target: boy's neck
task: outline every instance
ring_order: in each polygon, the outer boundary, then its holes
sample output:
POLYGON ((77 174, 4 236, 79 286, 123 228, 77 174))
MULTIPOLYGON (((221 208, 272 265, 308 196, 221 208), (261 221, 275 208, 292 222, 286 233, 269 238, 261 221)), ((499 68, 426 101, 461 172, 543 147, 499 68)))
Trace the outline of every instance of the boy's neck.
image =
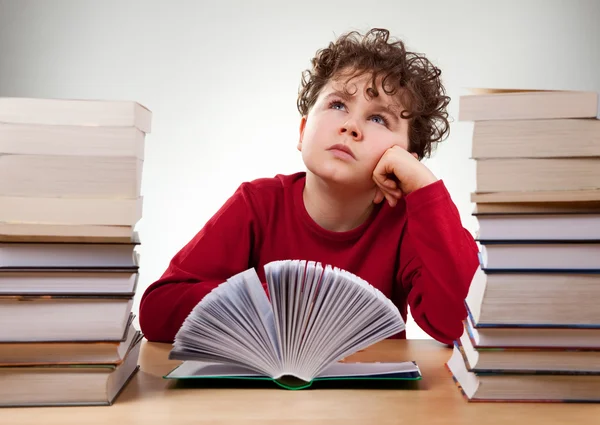
POLYGON ((307 170, 305 187, 303 193, 303 199, 306 210, 312 219, 321 227, 329 231, 342 232, 351 230, 359 226, 367 220, 373 210, 375 189, 367 192, 351 191, 334 184, 325 181, 307 170))

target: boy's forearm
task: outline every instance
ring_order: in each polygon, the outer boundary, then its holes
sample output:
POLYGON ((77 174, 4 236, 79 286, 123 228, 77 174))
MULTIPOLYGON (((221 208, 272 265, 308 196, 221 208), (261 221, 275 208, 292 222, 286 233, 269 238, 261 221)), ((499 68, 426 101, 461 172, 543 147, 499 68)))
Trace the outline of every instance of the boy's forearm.
POLYGON ((401 249, 401 279, 408 296, 408 302, 415 321, 431 336, 443 343, 450 343, 461 336, 463 330, 462 321, 466 316, 464 301, 467 295, 473 275, 479 264, 477 246, 472 236, 462 225, 458 211, 441 180, 407 195, 407 226, 406 241, 401 249))
POLYGON ((162 342, 172 342, 177 332, 185 319, 200 300, 213 289, 221 283, 220 281, 209 281, 199 282, 192 279, 184 272, 171 264, 167 270, 160 279, 152 284, 144 293, 140 305, 140 326, 145 336, 149 341, 162 342))
POLYGON ((140 305, 140 328, 149 341, 172 342, 181 325, 192 310, 207 294, 230 277, 248 268, 251 246, 254 239, 252 217, 243 189, 239 189, 183 248, 173 257, 167 269, 160 278, 149 286, 143 294, 140 305))
MULTIPOLYGON (((147 340, 155 342, 173 342, 176 334, 191 311, 207 294, 227 279, 196 282, 185 281, 186 273, 171 265, 162 277, 147 289, 140 304, 140 325, 147 340)), ((267 291, 267 285, 263 282, 263 288, 267 291)))
POLYGON ((143 301, 140 306, 140 326, 145 336, 149 341, 158 342, 166 342, 171 343, 186 317, 187 317, 194 307, 211 289, 206 288, 204 284, 195 284, 183 282, 174 282, 153 290, 143 301))

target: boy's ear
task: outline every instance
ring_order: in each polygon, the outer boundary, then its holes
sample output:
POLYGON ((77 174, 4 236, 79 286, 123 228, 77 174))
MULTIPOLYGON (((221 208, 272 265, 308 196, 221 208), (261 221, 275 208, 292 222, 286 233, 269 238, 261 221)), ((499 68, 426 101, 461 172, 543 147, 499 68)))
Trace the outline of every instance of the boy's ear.
POLYGON ((301 119, 299 131, 299 140, 297 146, 297 148, 300 152, 302 149, 302 144, 305 127, 307 118, 306 116, 303 116, 301 119))

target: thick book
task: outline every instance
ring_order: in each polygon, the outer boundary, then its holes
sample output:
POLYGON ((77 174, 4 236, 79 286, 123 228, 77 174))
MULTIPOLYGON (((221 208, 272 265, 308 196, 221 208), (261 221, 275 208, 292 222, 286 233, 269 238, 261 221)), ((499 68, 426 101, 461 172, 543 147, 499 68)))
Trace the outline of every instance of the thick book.
POLYGON ((22 269, 29 268, 48 269, 83 268, 95 269, 108 268, 112 269, 135 268, 139 267, 138 253, 136 249, 140 244, 136 234, 128 242, 120 243, 109 243, 43 242, 0 242, 0 269, 22 269))
POLYGON ((568 158, 490 158, 477 160, 475 164, 476 174, 476 192, 480 193, 491 192, 513 192, 576 191, 596 190, 600 189, 600 160, 596 157, 585 157, 579 158, 572 157, 568 158))
POLYGON ((0 222, 6 223, 41 224, 49 225, 76 226, 128 226, 132 227, 142 218, 143 208, 143 196, 134 199, 116 198, 77 198, 55 197, 20 197, 0 196, 0 222))
POLYGON ((78 225, 51 224, 39 223, 14 223, 0 222, 0 242, 36 242, 40 243, 51 242, 94 243, 123 243, 131 241, 133 236, 137 233, 133 226, 78 225))
POLYGON ((478 218, 483 216, 492 215, 516 215, 520 216, 531 215, 537 216, 546 214, 550 215, 555 214, 568 215, 593 214, 600 214, 600 202, 596 201, 583 202, 574 201, 572 202, 522 202, 518 203, 504 202, 478 203, 475 207, 472 214, 478 218))
POLYGON ((317 381, 337 381, 340 386, 354 386, 365 382, 387 384, 391 381, 412 381, 421 379, 421 372, 414 360, 395 363, 351 363, 343 361, 347 356, 404 330, 405 324, 398 309, 384 294, 356 275, 336 267, 306 260, 278 260, 265 265, 268 295, 253 268, 233 276, 213 290, 199 302, 185 320, 177 334, 169 358, 184 361, 167 375, 166 379, 207 380, 223 379, 230 385, 242 380, 269 380, 286 389, 301 389, 310 387, 317 381))
POLYGON ((549 204, 562 203, 573 203, 596 202, 600 201, 600 189, 570 190, 540 190, 534 191, 517 189, 513 191, 502 191, 482 192, 478 191, 471 193, 471 202, 479 204, 490 203, 505 203, 526 204, 537 203, 541 205, 543 203, 549 204))
POLYGON ((152 112, 144 106, 136 102, 130 101, 108 100, 69 99, 35 98, 20 98, 0 97, 0 123, 53 126, 76 126, 125 128, 134 127, 146 134, 151 132, 152 112))
POLYGON ((521 214, 511 213, 486 214, 482 213, 476 214, 478 225, 478 238, 484 240, 595 240, 600 240, 600 213, 576 213, 568 212, 559 214, 541 212, 543 213, 525 213, 521 214))
POLYGON ((129 351, 142 337, 142 333, 135 328, 133 321, 135 315, 131 314, 126 332, 119 341, 47 341, 25 342, 0 342, 0 367, 13 366, 39 366, 64 365, 121 364, 129 351))
POLYGON ((567 271, 596 272, 600 271, 600 240, 485 240, 478 238, 477 241, 482 245, 481 252, 481 263, 483 268, 492 271, 508 270, 523 271, 567 271))
POLYGON ((0 152, 7 154, 34 155, 64 155, 98 157, 133 157, 143 160, 145 148, 145 133, 134 126, 122 127, 117 127, 74 125, 13 124, 0 122, 0 152))
POLYGON ((0 156, 0 195, 10 197, 33 197, 50 198, 54 197, 75 198, 118 198, 135 199, 141 197, 141 185, 144 162, 136 157, 111 157, 59 155, 30 155, 11 154, 0 156))
POLYGON ((459 96, 459 121, 523 120, 542 119, 592 118, 600 118, 600 98, 599 93, 595 92, 559 90, 498 89, 483 88, 471 90, 474 94, 459 96))
POLYGON ((469 324, 474 344, 482 348, 494 348, 498 349, 511 348, 528 348, 532 349, 569 347, 573 348, 600 349, 600 328, 574 327, 527 326, 515 324, 482 323, 475 320, 467 304, 468 315, 466 320, 469 324))
POLYGON ((549 119, 476 121, 473 126, 472 147, 472 155, 473 159, 496 158, 527 158, 594 157, 600 156, 600 120, 589 119, 549 119))
POLYGON ((133 305, 133 296, 103 296, 81 295, 60 296, 56 295, 33 295, 29 296, 3 295, 0 298, 0 341, 4 342, 83 341, 111 341, 120 340, 128 327, 133 305))
POLYGON ((581 272, 569 271, 527 271, 484 270, 479 267, 475 272, 465 301, 476 323, 481 326, 515 326, 576 328, 580 327, 597 328, 600 332, 600 312, 597 301, 600 297, 600 271, 581 272))
POLYGON ((143 337, 139 334, 128 350, 123 360, 117 363, 89 364, 57 364, 29 366, 0 366, 0 407, 69 406, 105 406, 112 405, 139 369, 138 361, 143 337))
POLYGON ((464 353, 459 341, 454 344, 452 356, 446 364, 456 385, 468 401, 479 402, 489 401, 522 402, 600 402, 600 373, 570 373, 538 370, 523 372, 507 372, 503 371, 489 372, 475 372, 464 353))
POLYGON ((80 269, 74 268, 26 268, 20 269, 16 268, 4 269, 0 267, 0 295, 97 295, 134 296, 139 278, 138 268, 104 268, 96 269, 84 268, 80 269))
POLYGON ((471 367, 471 371, 477 373, 499 373, 522 372, 528 373, 541 372, 590 373, 600 373, 600 349, 564 346, 548 347, 499 347, 491 348, 478 345, 474 338, 473 330, 469 322, 465 321, 463 334, 458 341, 462 349, 464 355, 471 367))

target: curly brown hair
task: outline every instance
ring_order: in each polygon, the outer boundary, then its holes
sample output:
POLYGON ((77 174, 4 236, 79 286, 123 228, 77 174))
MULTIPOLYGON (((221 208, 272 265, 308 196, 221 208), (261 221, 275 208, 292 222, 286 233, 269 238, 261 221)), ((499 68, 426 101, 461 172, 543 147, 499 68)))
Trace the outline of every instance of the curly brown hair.
POLYGON ((409 150, 417 154, 419 159, 430 156, 435 145, 445 139, 449 133, 449 123, 446 108, 450 100, 440 79, 441 70, 433 65, 424 55, 406 51, 405 44, 400 40, 390 40, 390 32, 385 29, 375 28, 368 31, 364 36, 355 30, 344 34, 326 48, 318 50, 311 62, 313 68, 303 71, 297 104, 300 114, 305 117, 314 105, 322 89, 329 80, 348 72, 353 76, 358 76, 368 72, 372 74, 372 85, 367 90, 367 96, 378 97, 377 81, 381 81, 381 88, 389 95, 398 95, 404 109, 401 114, 402 118, 409 119, 409 150))

